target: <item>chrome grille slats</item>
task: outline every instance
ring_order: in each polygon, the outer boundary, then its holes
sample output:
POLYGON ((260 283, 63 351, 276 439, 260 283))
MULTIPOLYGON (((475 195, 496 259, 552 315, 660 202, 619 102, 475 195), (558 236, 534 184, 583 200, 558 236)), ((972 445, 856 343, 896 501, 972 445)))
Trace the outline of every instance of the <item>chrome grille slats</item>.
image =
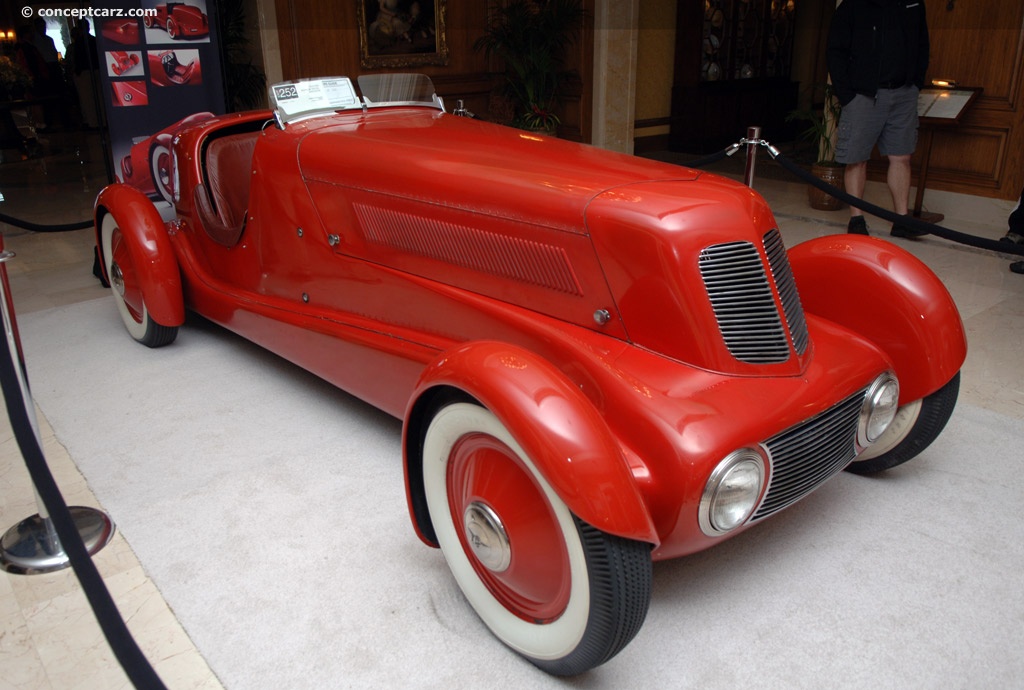
POLYGON ((809 341, 809 336, 804 313, 783 241, 777 229, 773 229, 764 235, 764 245, 769 264, 783 307, 785 317, 796 352, 801 355, 806 351, 809 341))
POLYGON ((764 499, 752 517, 752 521, 760 520, 791 505, 805 496, 848 465, 855 458, 855 441, 859 415, 866 392, 866 388, 847 398, 820 415, 805 421, 771 438, 764 444, 771 454, 771 475, 764 499))
POLYGON ((700 254, 698 264, 725 344, 732 355, 742 361, 752 363, 773 363, 786 361, 790 356, 789 346, 760 254, 752 243, 740 241, 707 247, 700 254))
POLYGON ((777 229, 771 229, 763 238, 768 273, 757 247, 751 242, 739 241, 709 246, 700 252, 698 264, 722 337, 729 352, 740 361, 755 364, 781 363, 789 359, 793 350, 802 356, 807 350, 809 338, 805 317, 782 239, 777 229), (781 316, 771 288, 773 281, 783 308, 781 316))

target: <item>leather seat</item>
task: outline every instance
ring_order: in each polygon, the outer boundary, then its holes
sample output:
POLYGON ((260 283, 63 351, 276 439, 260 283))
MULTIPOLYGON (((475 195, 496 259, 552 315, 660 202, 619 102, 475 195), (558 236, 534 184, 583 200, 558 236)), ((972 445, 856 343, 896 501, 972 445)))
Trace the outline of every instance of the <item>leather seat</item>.
POLYGON ((253 152, 259 133, 249 132, 216 138, 207 145, 205 159, 206 184, 198 184, 194 191, 194 205, 204 229, 213 240, 225 246, 234 246, 240 239, 245 223, 249 198, 251 172, 253 152))

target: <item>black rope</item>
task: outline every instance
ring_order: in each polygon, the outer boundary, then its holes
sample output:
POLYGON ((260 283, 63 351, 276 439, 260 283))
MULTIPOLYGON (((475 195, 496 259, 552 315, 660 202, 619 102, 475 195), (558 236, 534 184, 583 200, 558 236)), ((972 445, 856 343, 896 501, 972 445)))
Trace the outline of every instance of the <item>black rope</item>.
POLYGON ((20 219, 1 213, 0 214, 0 221, 16 227, 36 232, 62 232, 78 230, 92 227, 94 223, 90 220, 67 224, 49 225, 42 225, 20 219))
POLYGON ((954 242, 996 252, 1024 256, 1024 245, 978 237, 926 222, 910 216, 902 216, 853 196, 846 192, 826 183, 788 159, 784 155, 769 147, 769 153, 784 168, 813 186, 857 208, 892 222, 897 222, 904 226, 938 236, 954 242))
POLYGON ((138 688, 160 690, 165 686, 134 640, 81 539, 78 529, 50 471, 32 425, 15 366, 15 359, 6 336, 0 333, 0 381, 12 429, 37 492, 45 507, 62 546, 110 647, 131 682, 138 688))
POLYGON ((692 168, 701 168, 719 161, 739 150, 739 145, 732 145, 730 147, 704 157, 689 161, 683 161, 682 165, 692 168))

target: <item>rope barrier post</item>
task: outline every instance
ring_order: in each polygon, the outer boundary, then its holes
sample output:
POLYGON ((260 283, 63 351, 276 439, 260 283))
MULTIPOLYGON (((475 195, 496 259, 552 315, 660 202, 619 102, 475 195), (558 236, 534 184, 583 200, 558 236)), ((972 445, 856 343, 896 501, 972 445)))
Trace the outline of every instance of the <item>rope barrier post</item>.
MULTIPOLYGON (((69 567, 72 562, 63 547, 44 503, 36 490, 35 495, 38 512, 10 528, 0 539, 0 569, 13 574, 34 574, 51 572, 69 567)), ((0 310, 9 353, 21 392, 32 433, 40 441, 37 418, 28 385, 6 270, 6 262, 14 257, 14 253, 3 249, 2 235, 0 235, 0 310)), ((115 528, 106 513, 90 507, 74 506, 69 509, 78 532, 89 555, 95 554, 111 540, 115 528)), ((7 404, 14 404, 8 399, 7 404)))
POLYGON ((749 126, 747 130, 747 135, 745 141, 747 145, 745 170, 744 175, 744 182, 748 187, 753 188, 756 165, 757 148, 760 144, 761 130, 760 126, 749 126))

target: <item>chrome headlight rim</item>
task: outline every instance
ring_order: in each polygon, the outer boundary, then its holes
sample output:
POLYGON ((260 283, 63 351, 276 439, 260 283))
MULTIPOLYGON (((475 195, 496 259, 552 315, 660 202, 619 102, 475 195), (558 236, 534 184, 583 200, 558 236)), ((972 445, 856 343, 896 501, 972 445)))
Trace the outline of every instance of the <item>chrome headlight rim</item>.
POLYGON ((869 385, 865 394, 858 422, 857 443, 862 449, 870 446, 881 438, 887 428, 891 425, 899 409, 899 381, 893 372, 888 371, 881 374, 869 385))
POLYGON ((767 473, 767 464, 763 454, 753 448, 742 448, 731 453, 718 463, 705 485, 699 508, 699 525, 704 534, 711 537, 719 537, 735 530, 748 522, 759 504, 765 488, 767 473), (728 488, 728 480, 736 478, 739 473, 752 470, 755 481, 754 489, 745 490, 745 499, 738 514, 724 521, 718 510, 723 488, 728 488))

